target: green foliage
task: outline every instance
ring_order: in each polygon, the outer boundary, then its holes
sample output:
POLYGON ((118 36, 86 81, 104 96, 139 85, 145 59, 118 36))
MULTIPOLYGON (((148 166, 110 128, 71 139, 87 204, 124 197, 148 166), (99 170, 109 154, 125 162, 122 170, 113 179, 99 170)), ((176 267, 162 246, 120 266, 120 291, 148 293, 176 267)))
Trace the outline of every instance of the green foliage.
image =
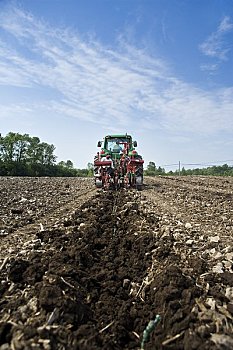
POLYGON ((63 161, 60 161, 58 164, 58 166, 64 167, 69 169, 73 169, 73 162, 70 160, 65 161, 67 162, 63 161))
POLYGON ((91 165, 88 165, 88 169, 75 169, 72 160, 62 161, 56 164, 56 156, 54 155, 55 147, 54 145, 43 142, 42 143, 38 137, 32 137, 27 134, 22 134, 10 132, 4 137, 0 136, 0 176, 69 176, 67 177, 76 176, 92 176, 91 165))
POLYGON ((90 177, 94 176, 93 175, 94 169, 94 164, 93 164, 89 162, 87 165, 88 172, 87 176, 90 177))
POLYGON ((157 168, 154 162, 149 162, 149 163, 146 170, 144 172, 145 176, 152 176, 161 175, 165 175, 165 169, 161 168, 160 166, 157 168))
POLYGON ((10 163, 15 162, 27 164, 32 164, 51 165, 55 164, 56 157, 53 153, 55 149, 55 146, 44 142, 40 142, 40 139, 37 137, 31 137, 27 134, 22 135, 18 133, 9 132, 5 137, 0 137, 0 159, 5 163, 10 163))
POLYGON ((22 135, 18 133, 9 132, 5 137, 1 137, 0 140, 0 159, 4 162, 21 162, 25 160, 27 156, 26 153, 29 140, 29 135, 27 134, 22 135))
POLYGON ((82 177, 88 177, 88 169, 77 169, 77 176, 82 177))
POLYGON ((147 165, 147 170, 150 171, 154 172, 156 170, 156 166, 154 162, 149 162, 148 167, 147 165))
MULTIPOLYGON (((189 175, 193 175, 212 176, 233 176, 233 167, 226 164, 224 164, 220 166, 213 166, 205 168, 201 168, 189 169, 182 168, 181 173, 181 175, 185 176, 189 175)), ((178 170, 174 172, 170 172, 170 175, 179 175, 179 174, 178 170)))
MULTIPOLYGON (((88 163, 86 169, 75 169, 72 160, 61 161, 56 165, 56 156, 54 155, 55 147, 54 145, 43 142, 42 143, 38 137, 32 137, 27 134, 22 134, 10 132, 4 137, 0 136, 0 176, 49 176, 88 177, 92 177, 94 167, 93 163, 88 163)), ((174 176, 180 175, 184 176, 189 175, 216 176, 233 176, 233 167, 226 164, 219 166, 213 166, 205 168, 187 169, 183 167, 179 174, 179 170, 165 172, 165 169, 160 166, 156 167, 156 163, 151 160, 143 174, 147 176, 169 175, 174 176)))
POLYGON ((73 162, 71 160, 67 160, 66 163, 65 163, 67 168, 72 169, 73 169, 73 162))
POLYGON ((179 174, 179 170, 165 172, 165 170, 159 166, 157 169, 154 162, 149 162, 147 168, 144 173, 145 175, 150 176, 162 175, 175 176, 181 175, 183 176, 192 175, 213 176, 233 176, 233 166, 230 166, 226 164, 224 164, 220 166, 212 166, 205 168, 186 169, 183 167, 179 174))

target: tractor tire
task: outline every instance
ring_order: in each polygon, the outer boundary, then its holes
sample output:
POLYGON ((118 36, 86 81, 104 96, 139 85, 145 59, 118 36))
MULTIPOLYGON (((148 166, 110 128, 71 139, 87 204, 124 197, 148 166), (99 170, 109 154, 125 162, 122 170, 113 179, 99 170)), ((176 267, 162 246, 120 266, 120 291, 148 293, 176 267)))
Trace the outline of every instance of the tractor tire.
POLYGON ((96 179, 95 183, 97 188, 102 188, 103 187, 102 180, 96 179))
POLYGON ((143 186, 143 176, 137 176, 135 180, 135 186, 137 190, 141 191, 143 186))

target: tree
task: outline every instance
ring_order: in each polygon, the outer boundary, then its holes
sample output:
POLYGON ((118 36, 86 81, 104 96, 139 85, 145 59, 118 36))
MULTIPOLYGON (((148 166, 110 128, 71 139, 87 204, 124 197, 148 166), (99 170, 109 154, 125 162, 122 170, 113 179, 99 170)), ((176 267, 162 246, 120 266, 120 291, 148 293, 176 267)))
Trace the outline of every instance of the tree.
POLYGON ((27 161, 32 164, 38 163, 39 162, 40 144, 40 139, 37 137, 30 137, 29 142, 29 144, 27 150, 27 161))
POLYGON ((87 165, 88 175, 89 177, 93 176, 94 166, 94 164, 89 162, 87 165))
POLYGON ((27 134, 22 134, 10 132, 4 137, 0 136, 0 151, 1 171, 1 175, 29 175, 33 176, 35 175, 52 174, 53 172, 51 167, 55 165, 56 157, 54 154, 55 146, 44 142, 40 142, 40 139, 37 137, 31 137, 27 134))
POLYGON ((150 161, 147 167, 147 170, 150 172, 155 172, 156 168, 156 166, 154 162, 150 161))
POLYGON ((38 159, 40 164, 45 165, 50 165, 54 164, 56 160, 56 157, 53 153, 55 149, 55 146, 51 144, 51 145, 48 144, 44 142, 43 142, 38 145, 38 159))
POLYGON ((160 166, 159 166, 156 172, 158 175, 164 175, 165 173, 165 169, 160 166))
POLYGON ((64 167, 69 169, 73 169, 74 167, 73 166, 73 162, 70 160, 65 161, 67 162, 63 161, 60 161, 58 164, 59 166, 64 167))
POLYGON ((14 140, 14 144, 13 149, 14 147, 14 152, 13 157, 14 155, 14 160, 20 163, 20 162, 24 162, 26 159, 26 155, 27 149, 29 142, 29 135, 27 134, 22 135, 18 133, 17 133, 13 135, 14 140))
POLYGON ((64 161, 60 161, 57 165, 62 167, 66 167, 66 162, 64 161))
POLYGON ((11 163, 15 162, 18 164, 14 166, 18 169, 20 169, 20 173, 24 174, 25 172, 26 163, 27 157, 27 151, 30 139, 28 134, 24 134, 22 135, 18 133, 9 132, 5 137, 0 137, 0 159, 6 164, 8 164, 9 169, 13 169, 14 165, 11 163))
POLYGON ((72 169, 73 169, 73 162, 71 160, 67 160, 65 164, 67 168, 72 169))

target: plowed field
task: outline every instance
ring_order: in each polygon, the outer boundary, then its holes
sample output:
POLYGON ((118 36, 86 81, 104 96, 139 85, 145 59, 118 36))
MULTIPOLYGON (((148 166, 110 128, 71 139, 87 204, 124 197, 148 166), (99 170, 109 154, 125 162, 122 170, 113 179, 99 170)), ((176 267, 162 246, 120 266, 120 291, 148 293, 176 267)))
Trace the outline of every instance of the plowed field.
POLYGON ((22 178, 2 177, 0 184, 0 350, 48 350, 143 349, 147 350, 166 349, 204 350, 233 349, 233 178, 201 177, 166 177, 146 178, 143 191, 130 190, 110 191, 95 190, 92 179, 68 178, 22 178), (155 319, 158 314, 161 319, 146 335, 144 331, 150 321, 155 319))

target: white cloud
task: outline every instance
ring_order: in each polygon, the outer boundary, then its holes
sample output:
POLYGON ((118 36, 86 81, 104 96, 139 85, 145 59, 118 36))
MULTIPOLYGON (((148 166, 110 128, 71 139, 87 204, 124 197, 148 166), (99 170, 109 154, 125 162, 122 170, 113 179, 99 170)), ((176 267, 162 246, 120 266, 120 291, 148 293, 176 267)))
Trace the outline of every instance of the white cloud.
POLYGON ((220 23, 216 31, 211 34, 210 35, 203 43, 198 46, 200 50, 204 55, 216 58, 222 61, 226 61, 228 58, 228 54, 231 49, 231 45, 226 42, 228 41, 224 41, 224 36, 233 29, 233 22, 231 22, 231 20, 229 16, 225 16, 220 23))
MULTIPOLYGON (((164 130, 170 132, 203 133, 210 134, 222 130, 233 130, 233 122, 232 118, 233 106, 232 91, 226 89, 209 92, 196 88, 178 79, 168 71, 166 64, 155 57, 151 57, 145 52, 129 45, 119 37, 119 47, 115 50, 105 47, 92 39, 86 40, 70 30, 55 29, 19 9, 11 8, 8 12, 0 15, 0 71, 0 83, 1 87, 15 86, 19 89, 27 86, 31 90, 33 97, 32 103, 16 105, 13 96, 11 105, 6 105, 2 116, 9 114, 12 108, 16 107, 15 113, 16 117, 18 107, 20 117, 22 106, 31 111, 43 110, 45 115, 55 114, 75 118, 93 123, 101 124, 106 128, 112 127, 124 130, 133 125, 137 128, 146 129, 164 130), (37 101, 37 89, 53 89, 60 98, 44 102, 37 101)), ((220 24, 218 32, 222 33, 231 29, 230 19, 225 19, 220 24)), ((209 50, 216 52, 212 46, 209 50)), ((0 109, 4 109, 4 102, 0 109)))
POLYGON ((221 22, 218 28, 218 32, 223 33, 227 32, 233 29, 233 22, 231 22, 231 20, 229 16, 225 16, 221 22))
POLYGON ((213 74, 218 70, 219 66, 219 64, 214 64, 208 63, 210 64, 201 64, 200 69, 203 71, 207 71, 212 74, 213 74))

